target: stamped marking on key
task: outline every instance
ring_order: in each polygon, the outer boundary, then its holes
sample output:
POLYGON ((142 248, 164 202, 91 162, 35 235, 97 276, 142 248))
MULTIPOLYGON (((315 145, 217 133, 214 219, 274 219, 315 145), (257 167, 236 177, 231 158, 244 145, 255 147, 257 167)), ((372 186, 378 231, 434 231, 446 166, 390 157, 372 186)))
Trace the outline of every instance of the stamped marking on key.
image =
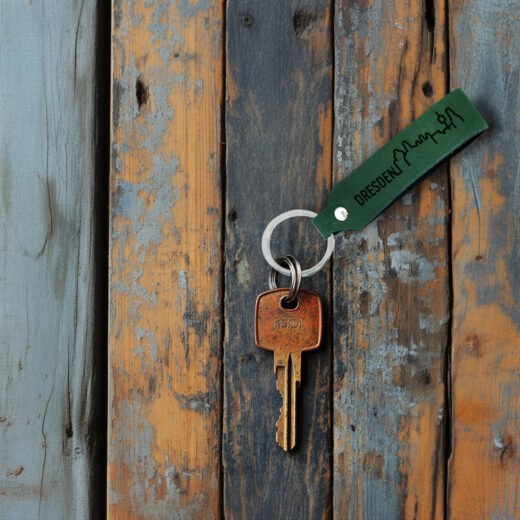
POLYGON ((299 291, 295 308, 284 308, 283 299, 290 291, 286 288, 269 290, 259 295, 256 302, 255 317, 255 343, 260 348, 274 352, 274 369, 277 379, 277 388, 282 396, 282 405, 280 417, 277 423, 277 442, 286 452, 295 447, 296 441, 296 391, 301 381, 301 352, 313 350, 320 346, 322 335, 322 308, 320 296, 312 291, 304 290, 299 291))
POLYGON ((276 319, 274 319, 274 328, 302 328, 303 324, 302 319, 280 318, 276 319))

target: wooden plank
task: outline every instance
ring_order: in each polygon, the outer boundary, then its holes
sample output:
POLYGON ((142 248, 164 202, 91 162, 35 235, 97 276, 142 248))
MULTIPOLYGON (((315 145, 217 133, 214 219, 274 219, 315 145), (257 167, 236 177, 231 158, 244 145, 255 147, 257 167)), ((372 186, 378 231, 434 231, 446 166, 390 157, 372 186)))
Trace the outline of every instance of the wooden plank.
MULTIPOLYGON (((102 355, 95 354, 94 345, 103 349, 99 334, 103 333, 102 321, 97 322, 94 301, 104 293, 95 280, 102 280, 103 266, 99 266, 97 279, 94 264, 99 238, 93 209, 99 200, 95 188, 95 167, 101 165, 96 140, 97 95, 106 76, 99 70, 95 46, 103 22, 98 23, 98 6, 95 0, 74 1, 12 2, 1 0, 0 5, 0 67, 3 79, 0 88, 2 123, 0 133, 1 253, 0 296, 0 516, 4 519, 98 518, 103 514, 104 452, 104 399, 96 401, 104 385, 100 370, 102 355)), ((99 308, 106 312, 106 307, 101 301, 99 308)))
POLYGON ((520 116, 519 75, 520 37, 518 33, 520 1, 510 3, 482 0, 471 2, 458 0, 450 3, 450 76, 452 88, 461 86, 474 101, 490 124, 490 129, 463 155, 452 162, 451 172, 453 199, 453 342, 452 359, 453 451, 450 463, 448 498, 450 518, 486 518, 515 519, 520 517, 520 454, 518 447, 520 388, 518 376, 520 329, 520 270, 518 245, 520 197, 519 191, 520 157, 518 121, 520 116))
POLYGON ((221 269, 220 116, 223 87, 223 59, 222 54, 223 2, 148 1, 115 0, 113 23, 113 81, 111 194, 109 372, 108 514, 110 518, 217 518, 220 510, 220 429, 221 269))
MULTIPOLYGON (((295 208, 318 209, 324 206, 331 173, 331 78, 330 9, 327 0, 311 0, 302 5, 300 1, 282 2, 271 0, 241 2, 230 0, 227 10, 227 100, 226 118, 227 152, 225 312, 223 464, 224 468, 224 515, 228 518, 326 518, 330 512, 329 429, 329 348, 326 343, 318 351, 304 355, 302 387, 299 392, 298 444, 294 451, 286 453, 276 444, 275 435, 281 400, 275 386, 272 354, 255 347, 253 329, 255 296, 267 288, 268 267, 260 252, 260 238, 267 222, 280 213, 295 208)), ((281 226, 273 238, 274 254, 293 253, 306 267, 318 259, 326 245, 308 219, 281 226)), ((323 271, 302 285, 318 290, 327 305, 327 271, 323 271)))
MULTIPOLYGON (((444 460, 444 353, 448 338, 449 314, 449 288, 447 246, 447 173, 445 167, 418 185, 362 231, 337 236, 334 263, 334 517, 368 519, 443 518, 444 460)), ((340 180, 446 93, 445 1, 411 2, 374 0, 370 2, 337 2, 335 25, 335 179, 340 180)))

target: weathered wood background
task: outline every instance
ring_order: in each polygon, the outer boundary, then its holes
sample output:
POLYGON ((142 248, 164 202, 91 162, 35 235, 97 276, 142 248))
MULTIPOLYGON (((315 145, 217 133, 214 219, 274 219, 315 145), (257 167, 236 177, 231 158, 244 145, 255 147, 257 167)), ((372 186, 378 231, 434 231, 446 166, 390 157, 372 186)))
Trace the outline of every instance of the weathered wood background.
POLYGON ((0 374, 0 519, 68 519, 99 518, 104 509, 106 422, 106 263, 107 179, 108 127, 107 123, 109 67, 107 47, 110 43, 108 6, 94 0, 65 0, 26 1, 0 0, 0 84, 0 374))
MULTIPOLYGON (((1 54, 0 225, 0 519, 102 518, 121 519, 296 518, 379 519, 520 519, 520 412, 520 127, 520 1, 476 0, 306 0, 113 0, 112 8, 101 0, 0 0, 1 54), (322 349, 304 356, 302 388, 299 393, 298 447, 287 455, 275 443, 275 424, 281 403, 273 373, 272 355, 253 346, 254 297, 267 288, 268 269, 259 247, 265 223, 282 211, 298 207, 320 211, 332 186, 448 91, 462 86, 490 124, 490 130, 449 163, 432 174, 360 232, 339 234, 332 263, 304 285, 321 293, 326 309, 326 334, 322 349)), ((309 222, 294 221, 275 232, 275 254, 294 253, 305 266, 317 261, 325 246, 309 222)))

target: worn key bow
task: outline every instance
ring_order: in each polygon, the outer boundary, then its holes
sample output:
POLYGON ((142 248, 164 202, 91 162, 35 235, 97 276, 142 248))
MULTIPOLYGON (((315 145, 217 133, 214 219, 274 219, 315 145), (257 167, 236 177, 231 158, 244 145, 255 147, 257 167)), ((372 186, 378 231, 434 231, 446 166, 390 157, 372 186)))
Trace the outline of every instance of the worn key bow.
POLYGON ((296 391, 301 381, 301 356, 302 352, 313 350, 320 346, 322 334, 322 307, 319 295, 311 291, 305 290, 299 291, 299 282, 298 289, 294 292, 294 285, 290 288, 275 288, 261 294, 257 297, 255 313, 255 342, 258 347, 274 352, 274 369, 277 379, 277 388, 282 397, 281 415, 277 423, 278 428, 276 438, 279 445, 286 451, 292 450, 296 443, 296 391), (291 292, 294 297, 290 300, 291 292))

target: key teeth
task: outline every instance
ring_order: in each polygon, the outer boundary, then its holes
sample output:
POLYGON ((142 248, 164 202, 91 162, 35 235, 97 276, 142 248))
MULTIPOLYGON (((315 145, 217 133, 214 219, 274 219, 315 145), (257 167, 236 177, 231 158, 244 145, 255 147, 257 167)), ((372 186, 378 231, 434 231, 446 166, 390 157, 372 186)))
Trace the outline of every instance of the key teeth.
POLYGON ((280 416, 276 424, 277 428, 276 437, 277 442, 281 448, 287 451, 285 447, 284 430, 283 405, 280 409, 280 416))
POLYGON ((292 441, 289 437, 289 432, 285 432, 283 410, 283 405, 280 409, 280 416, 276 424, 277 427, 276 438, 278 444, 284 451, 288 452, 294 448, 296 444, 294 438, 292 441))

